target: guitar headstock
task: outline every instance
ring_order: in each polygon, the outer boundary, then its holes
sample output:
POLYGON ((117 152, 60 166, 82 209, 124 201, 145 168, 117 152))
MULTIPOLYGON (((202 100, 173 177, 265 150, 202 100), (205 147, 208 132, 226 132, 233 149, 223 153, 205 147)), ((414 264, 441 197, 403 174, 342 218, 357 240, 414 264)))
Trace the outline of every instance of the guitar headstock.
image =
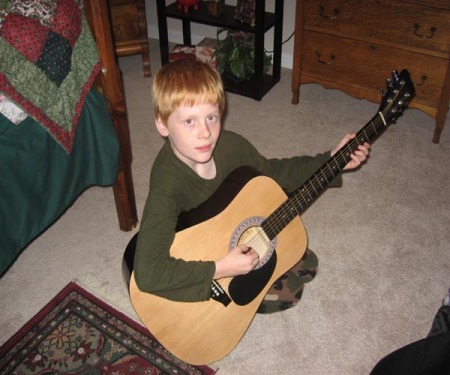
POLYGON ((379 108, 379 112, 383 117, 386 126, 387 125, 395 121, 401 114, 415 94, 414 86, 411 80, 409 73, 405 68, 399 74, 395 71, 392 72, 392 79, 387 80, 387 91, 384 92, 382 96, 382 101, 379 108))

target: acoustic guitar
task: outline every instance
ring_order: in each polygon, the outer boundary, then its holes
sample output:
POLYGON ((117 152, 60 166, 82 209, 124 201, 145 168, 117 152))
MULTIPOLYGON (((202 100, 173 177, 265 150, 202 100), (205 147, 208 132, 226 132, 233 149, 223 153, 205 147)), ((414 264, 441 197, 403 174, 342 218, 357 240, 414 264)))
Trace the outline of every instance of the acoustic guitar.
POLYGON ((288 197, 275 181, 247 167, 239 168, 230 175, 211 198, 195 209, 180 215, 178 228, 170 253, 175 258, 203 261, 220 259, 231 249, 243 242, 256 250, 260 256, 260 264, 247 275, 213 281, 210 300, 201 302, 177 302, 139 291, 133 273, 130 280, 130 296, 135 310, 142 321, 163 346, 183 361, 195 365, 201 365, 216 362, 232 351, 245 333, 266 293, 273 283, 301 259, 307 246, 307 235, 299 216, 320 194, 330 182, 339 174, 351 159, 350 155, 363 143, 371 142, 399 117, 414 94, 414 88, 407 71, 403 70, 400 74, 394 72, 385 92, 378 112, 357 134, 355 138, 350 141, 333 156, 296 191, 288 197))

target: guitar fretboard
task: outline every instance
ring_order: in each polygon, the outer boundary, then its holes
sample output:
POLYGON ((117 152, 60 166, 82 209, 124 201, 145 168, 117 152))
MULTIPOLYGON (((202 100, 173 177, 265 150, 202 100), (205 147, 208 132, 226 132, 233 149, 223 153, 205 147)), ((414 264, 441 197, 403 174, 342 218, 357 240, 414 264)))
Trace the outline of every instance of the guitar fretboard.
POLYGON ((397 83, 399 87, 392 91, 392 97, 387 98, 385 104, 380 107, 380 111, 357 133, 355 137, 346 144, 323 164, 315 173, 278 208, 262 222, 261 226, 270 240, 274 239, 296 216, 304 212, 324 190, 332 180, 338 176, 351 159, 351 155, 358 147, 366 142, 370 143, 384 131, 389 124, 393 122, 403 110, 409 100, 414 92, 414 89, 406 71, 402 71, 400 78, 397 83))
POLYGON ((362 144, 366 142, 370 142, 382 132, 386 126, 381 114, 379 113, 370 121, 357 133, 356 137, 343 146, 336 154, 331 157, 298 189, 278 208, 269 216, 265 219, 261 225, 266 234, 271 240, 277 236, 296 216, 304 212, 336 177, 341 173, 343 169, 351 159, 351 154, 362 144))

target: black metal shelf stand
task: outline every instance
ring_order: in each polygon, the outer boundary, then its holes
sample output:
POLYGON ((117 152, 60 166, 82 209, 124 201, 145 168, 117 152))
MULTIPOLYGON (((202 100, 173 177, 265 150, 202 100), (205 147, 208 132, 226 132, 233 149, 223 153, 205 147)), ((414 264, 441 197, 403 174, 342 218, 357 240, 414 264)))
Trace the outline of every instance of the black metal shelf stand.
POLYGON ((223 75, 223 79, 226 91, 260 100, 280 80, 282 41, 283 0, 275 0, 275 13, 265 12, 266 4, 265 0, 255 0, 255 27, 234 20, 235 6, 225 5, 223 13, 219 16, 208 15, 205 1, 200 1, 198 10, 190 9, 188 13, 178 9, 176 1, 166 6, 166 0, 157 0, 157 8, 161 62, 165 66, 169 61, 169 47, 167 23, 168 18, 178 19, 182 21, 183 44, 191 46, 191 22, 222 28, 255 33, 255 75, 249 80, 237 83, 223 75), (272 65, 272 74, 264 74, 264 41, 265 33, 274 27, 272 65))

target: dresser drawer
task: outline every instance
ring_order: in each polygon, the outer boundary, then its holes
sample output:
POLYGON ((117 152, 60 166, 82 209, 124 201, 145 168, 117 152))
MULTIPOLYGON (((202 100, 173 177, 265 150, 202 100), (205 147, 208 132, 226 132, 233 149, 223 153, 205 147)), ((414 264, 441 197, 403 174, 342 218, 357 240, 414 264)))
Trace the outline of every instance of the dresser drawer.
POLYGON ((379 90, 385 87, 385 79, 389 78, 391 70, 408 69, 415 86, 416 95, 409 106, 423 111, 434 118, 436 123, 432 140, 438 144, 446 120, 450 102, 450 0, 297 0, 293 69, 292 74, 292 104, 298 104, 300 97, 300 85, 304 83, 319 83, 325 87, 341 90, 357 98, 378 102, 380 98, 379 90))
POLYGON ((386 0, 371 0, 367 1, 353 0, 304 0, 304 29, 313 30, 368 41, 384 41, 388 46, 398 44, 407 49, 415 50, 424 50, 428 53, 445 58, 449 56, 450 36, 450 12, 397 1, 393 2, 386 0))
POLYGON ((412 79, 416 86, 416 100, 430 104, 440 101, 442 89, 442 78, 446 72, 448 60, 431 56, 423 55, 380 45, 367 43, 315 32, 305 31, 302 46, 301 70, 305 75, 312 76, 322 81, 329 81, 344 86, 362 87, 366 89, 385 88, 385 79, 389 77, 391 70, 400 71, 405 68, 409 71, 412 79))

